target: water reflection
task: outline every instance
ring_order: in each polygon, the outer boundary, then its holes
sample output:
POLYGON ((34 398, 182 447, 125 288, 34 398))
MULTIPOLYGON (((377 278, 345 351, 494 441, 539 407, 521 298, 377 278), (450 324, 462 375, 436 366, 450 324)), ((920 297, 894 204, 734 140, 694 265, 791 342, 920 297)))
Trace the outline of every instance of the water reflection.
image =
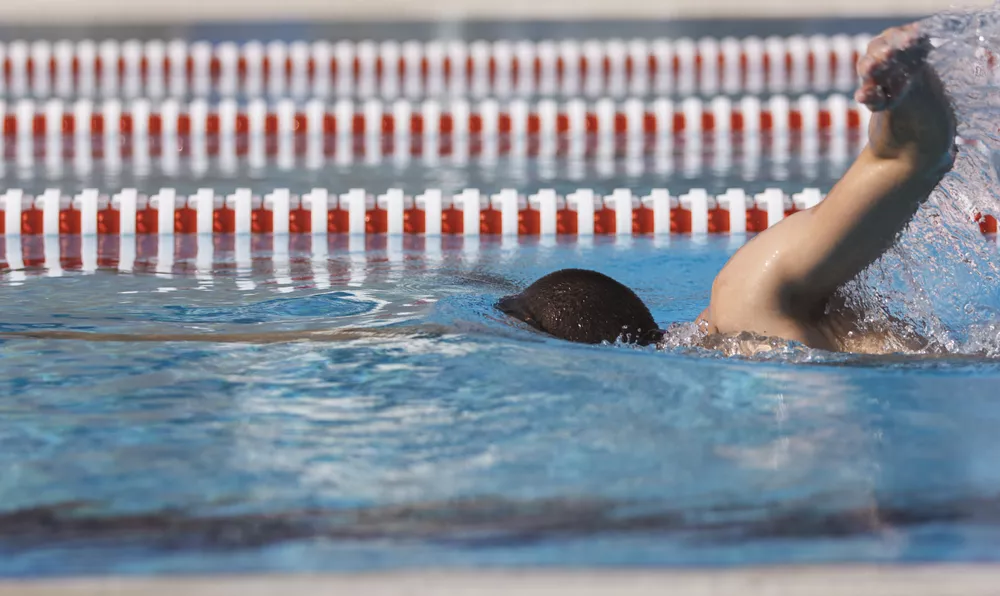
POLYGON ((614 137, 602 142, 599 136, 583 137, 578 149, 567 139, 545 141, 532 137, 505 137, 491 142, 477 136, 436 138, 432 149, 424 138, 403 139, 412 150, 400 150, 398 138, 364 136, 311 137, 291 136, 162 136, 138 143, 131 137, 122 137, 119 143, 100 137, 35 137, 17 143, 9 142, 0 172, 10 183, 32 193, 56 186, 68 192, 92 186, 109 192, 128 186, 149 192, 170 186, 185 194, 206 186, 225 193, 240 186, 262 191, 284 186, 300 193, 319 186, 332 189, 363 188, 376 193, 395 186, 411 192, 433 187, 452 192, 472 187, 493 193, 507 187, 530 191, 542 186, 566 189, 587 186, 604 193, 619 187, 642 189, 669 186, 675 194, 696 186, 717 193, 736 186, 757 192, 774 185, 796 192, 806 185, 828 189, 841 175, 858 148, 858 136, 802 137, 735 136, 724 139, 695 137, 666 142, 649 137, 614 137))

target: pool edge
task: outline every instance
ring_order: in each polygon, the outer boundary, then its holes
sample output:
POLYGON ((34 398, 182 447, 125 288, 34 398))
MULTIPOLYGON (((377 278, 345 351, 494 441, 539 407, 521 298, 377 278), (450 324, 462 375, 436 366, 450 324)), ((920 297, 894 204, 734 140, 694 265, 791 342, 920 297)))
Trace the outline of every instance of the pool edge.
POLYGON ((757 595, 808 594, 812 596, 831 594, 849 594, 856 596, 897 594, 909 596, 963 596, 996 595, 1000 584, 1000 565, 984 564, 935 565, 846 565, 677 570, 514 570, 412 571, 346 574, 154 577, 150 578, 118 577, 0 581, 0 596, 17 594, 27 596, 58 595, 125 594, 205 596, 275 594, 317 595, 333 593, 337 590, 372 595, 406 594, 412 596, 447 593, 488 596, 506 594, 540 595, 568 591, 578 596, 611 594, 618 595, 660 595, 666 588, 691 596, 716 595, 757 595))

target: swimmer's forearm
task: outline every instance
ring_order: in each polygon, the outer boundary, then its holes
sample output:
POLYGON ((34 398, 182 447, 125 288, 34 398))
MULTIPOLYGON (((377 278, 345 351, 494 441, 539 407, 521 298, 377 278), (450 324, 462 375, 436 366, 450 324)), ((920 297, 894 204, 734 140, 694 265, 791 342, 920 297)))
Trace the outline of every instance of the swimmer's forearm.
POLYGON ((892 158, 880 157, 873 148, 867 148, 823 202, 814 209, 809 218, 810 223, 802 232, 802 244, 814 247, 805 255, 800 255, 796 265, 804 268, 796 274, 801 290, 809 289, 822 295, 827 295, 878 258, 894 241, 941 179, 945 170, 928 167, 919 156, 907 154, 892 158))
POLYGON ((783 295, 793 297, 796 304, 809 305, 823 301, 840 286, 853 278, 888 249, 941 179, 946 169, 934 166, 929 157, 914 150, 902 151, 888 157, 870 144, 861 154, 845 175, 835 186, 825 200, 811 210, 796 215, 797 226, 786 226, 784 242, 786 246, 795 247, 782 262, 783 295))

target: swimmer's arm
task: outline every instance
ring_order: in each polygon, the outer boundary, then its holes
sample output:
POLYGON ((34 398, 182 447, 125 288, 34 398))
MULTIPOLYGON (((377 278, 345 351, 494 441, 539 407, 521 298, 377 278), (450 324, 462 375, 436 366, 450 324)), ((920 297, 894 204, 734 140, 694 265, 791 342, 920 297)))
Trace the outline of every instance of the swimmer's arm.
POLYGON ((814 208, 792 216, 774 228, 773 271, 782 301, 793 309, 811 309, 823 302, 840 286, 852 279, 886 251, 952 165, 955 130, 954 116, 940 80, 924 59, 927 47, 914 26, 888 31, 873 42, 858 67, 863 83, 856 97, 873 109, 868 144, 859 157, 822 203, 814 208))

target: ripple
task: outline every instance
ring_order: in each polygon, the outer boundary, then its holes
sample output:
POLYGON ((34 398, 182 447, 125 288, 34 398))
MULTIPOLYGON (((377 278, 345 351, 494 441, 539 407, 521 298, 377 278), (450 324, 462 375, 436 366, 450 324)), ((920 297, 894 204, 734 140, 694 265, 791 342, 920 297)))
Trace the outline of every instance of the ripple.
POLYGON ((214 307, 192 307, 180 305, 167 305, 158 313, 150 313, 149 319, 158 322, 181 323, 217 323, 250 324, 271 322, 291 318, 337 318, 361 315, 373 311, 378 305, 376 301, 361 300, 349 292, 338 291, 299 297, 271 299, 247 305, 214 307))

